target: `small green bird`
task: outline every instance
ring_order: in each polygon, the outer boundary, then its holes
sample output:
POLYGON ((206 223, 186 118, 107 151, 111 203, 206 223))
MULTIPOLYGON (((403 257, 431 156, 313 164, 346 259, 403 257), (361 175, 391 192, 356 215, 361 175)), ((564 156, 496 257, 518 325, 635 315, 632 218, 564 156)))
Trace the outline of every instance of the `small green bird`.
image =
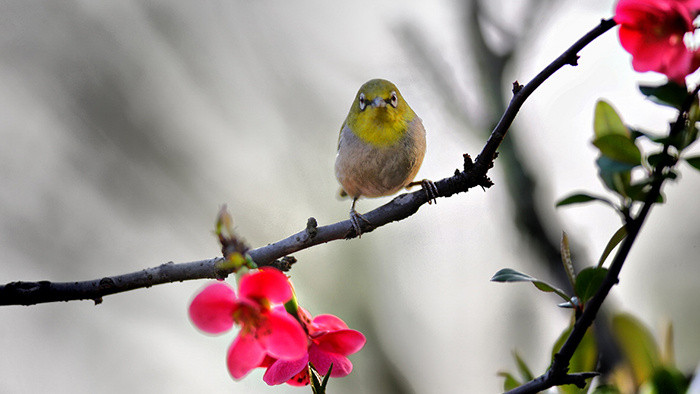
POLYGON ((410 107, 394 84, 389 81, 381 79, 372 79, 361 86, 340 131, 335 168, 336 177, 342 187, 341 196, 349 195, 353 200, 350 212, 350 218, 356 233, 361 234, 360 220, 370 223, 355 211, 355 205, 359 197, 377 197, 391 195, 404 188, 420 184, 427 194, 429 204, 436 199, 438 192, 433 182, 426 180, 412 182, 422 163, 426 148, 425 130, 421 120, 410 107))

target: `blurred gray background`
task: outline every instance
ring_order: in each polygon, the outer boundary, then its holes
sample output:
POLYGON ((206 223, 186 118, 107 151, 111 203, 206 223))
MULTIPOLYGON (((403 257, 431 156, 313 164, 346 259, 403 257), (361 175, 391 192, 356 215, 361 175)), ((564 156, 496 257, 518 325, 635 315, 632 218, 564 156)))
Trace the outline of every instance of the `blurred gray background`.
MULTIPOLYGON (((0 283, 21 280, 74 281, 134 271, 169 261, 184 262, 217 256, 218 246, 211 230, 220 205, 227 203, 239 233, 255 248, 300 231, 311 215, 322 225, 348 218, 349 201, 337 201, 333 167, 338 130, 361 83, 376 76, 394 81, 428 129, 428 151, 418 178, 442 179, 462 165, 461 153, 477 155, 508 97, 512 80, 524 83, 602 18, 612 16, 613 2, 496 1, 478 9, 477 3, 450 1, 273 2, 269 1, 84 1, 2 1, 0 14, 0 283)), ((640 80, 659 81, 659 76, 635 74, 613 30, 581 52, 580 67, 564 69, 543 85, 524 106, 491 175, 496 185, 485 192, 477 189, 422 208, 415 216, 351 241, 337 241, 295 254, 299 261, 291 273, 301 303, 313 314, 334 313, 369 337, 364 350, 351 357, 356 369, 349 377, 331 381, 332 393, 499 392, 498 370, 514 369, 511 353, 516 348, 538 374, 547 367, 551 344, 567 324, 569 313, 554 307, 558 300, 527 285, 498 285, 488 281, 499 268, 512 267, 555 282, 561 278, 555 251, 562 229, 572 238, 579 267, 594 261, 619 223, 613 211, 594 205, 554 210, 554 201, 578 189, 604 193, 593 164, 597 153, 591 145, 593 108, 598 97, 610 100, 628 123, 663 133, 674 113, 645 101, 635 87, 640 80)), ((214 337, 203 336, 186 319, 189 301, 206 280, 164 285, 107 297, 102 305, 78 302, 0 308, 0 393, 309 392, 310 388, 267 387, 259 370, 237 383, 226 372, 225 352, 235 333, 214 337)), ((655 208, 607 304, 614 310, 633 312, 656 332, 666 318, 675 322, 678 365, 689 373, 700 359, 700 313, 697 307, 699 174, 681 165, 682 180, 665 188, 668 204, 655 208)), ((360 200, 358 211, 368 211, 390 199, 360 200)))

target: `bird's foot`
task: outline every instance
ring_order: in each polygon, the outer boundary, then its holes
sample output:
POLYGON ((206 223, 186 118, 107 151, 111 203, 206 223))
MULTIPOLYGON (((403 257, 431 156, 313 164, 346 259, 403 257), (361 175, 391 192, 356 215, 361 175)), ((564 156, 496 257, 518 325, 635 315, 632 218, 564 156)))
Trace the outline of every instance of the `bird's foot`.
POLYGON ((353 207, 350 211, 350 220, 353 227, 358 237, 359 238, 360 238, 362 233, 361 226, 361 221, 363 221, 369 225, 371 225, 371 223, 354 209, 353 207))
POLYGON ((427 179, 424 179, 420 181, 415 181, 408 184, 407 188, 418 185, 420 185, 426 194, 428 204, 437 203, 437 198, 439 195, 439 193, 435 183, 427 179))

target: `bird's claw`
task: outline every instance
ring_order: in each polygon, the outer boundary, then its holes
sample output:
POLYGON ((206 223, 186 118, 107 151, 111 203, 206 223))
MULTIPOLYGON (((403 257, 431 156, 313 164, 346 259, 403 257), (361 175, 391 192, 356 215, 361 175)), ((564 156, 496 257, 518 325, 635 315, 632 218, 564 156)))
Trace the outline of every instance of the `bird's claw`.
POLYGON ((361 226, 361 221, 363 221, 369 225, 371 225, 371 223, 354 209, 350 209, 350 220, 353 227, 358 237, 359 238, 360 238, 362 233, 361 226))
POLYGON ((421 188, 425 191, 429 205, 433 203, 437 204, 437 200, 436 200, 439 195, 439 193, 435 183, 427 179, 424 179, 420 181, 421 188))

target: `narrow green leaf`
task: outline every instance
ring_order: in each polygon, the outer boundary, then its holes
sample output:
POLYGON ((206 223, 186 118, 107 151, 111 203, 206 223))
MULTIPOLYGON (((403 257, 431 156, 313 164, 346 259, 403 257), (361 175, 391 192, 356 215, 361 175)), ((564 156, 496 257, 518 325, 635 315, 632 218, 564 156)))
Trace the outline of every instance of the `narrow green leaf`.
MULTIPOLYGON (((326 394, 326 388, 327 378, 324 378, 322 383, 321 375, 317 370, 312 363, 309 363, 307 367, 309 372, 310 378, 310 383, 312 390, 313 394, 326 394)), ((330 373, 327 374, 330 376, 330 373)), ((332 370, 332 364, 331 367, 332 370)))
POLYGON ((688 93, 686 88, 674 82, 669 82, 663 85, 659 86, 640 85, 639 88, 642 94, 646 95, 650 100, 656 103, 678 109, 680 108, 688 93))
POLYGON ((615 232, 608 242, 599 260, 597 267, 600 268, 603 264, 608 256, 611 252, 627 235, 626 231, 626 227, 624 225, 615 232))
POLYGON ((592 141, 593 145, 597 147, 603 155, 608 157, 613 160, 623 163, 634 165, 638 165, 641 164, 641 153, 639 149, 631 139, 627 136, 615 134, 610 134, 599 137, 597 137, 592 141))
POLYGON ((551 354, 553 360, 555 354, 559 351, 572 331, 573 327, 571 325, 566 328, 554 342, 551 354))
POLYGON ((582 270, 577 276, 575 286, 574 285, 575 292, 581 303, 585 303, 596 293, 607 274, 608 269, 602 268, 589 267, 582 270))
POLYGON ((566 273, 570 283, 573 289, 575 282, 575 276, 576 276, 572 260, 571 255, 568 237, 566 232, 562 232, 562 238, 560 247, 561 255, 562 262, 566 273))
POLYGON ((671 321, 667 320, 664 324, 660 353, 660 357, 661 363, 667 366, 674 366, 675 364, 674 336, 673 331, 673 325, 671 321))
POLYGON ((700 156, 693 156, 691 157, 685 157, 684 160, 691 166, 697 170, 700 170, 700 156))
POLYGON ((630 135, 628 130, 615 110, 610 104, 600 99, 596 104, 594 115, 594 129, 596 138, 598 138, 609 135, 619 135, 629 138, 630 135))
POLYGON ((550 284, 546 282, 538 280, 533 280, 532 282, 535 287, 544 292, 557 292, 557 288, 550 284))
MULTIPOLYGON (((598 360, 598 352, 597 343, 592 329, 588 329, 572 357, 569 364, 569 372, 587 372, 594 371, 598 360)), ((587 393, 592 381, 589 379, 586 386, 582 389, 574 385, 558 386, 559 392, 566 394, 580 394, 587 393)))
POLYGON ((331 378, 331 373, 333 369, 333 363, 331 363, 329 368, 325 375, 323 380, 321 386, 325 394, 325 392, 330 376, 331 378))
POLYGON ((573 204, 584 203, 592 201, 599 201, 605 203, 614 207, 614 204, 606 198, 592 195, 585 193, 575 193, 558 201, 555 206, 558 207, 573 204))
POLYGON ((525 362, 521 357, 517 351, 514 351, 513 354, 519 371, 523 381, 529 381, 533 379, 534 377, 530 369, 525 362))
POLYGON ((692 144, 697 140, 698 136, 698 129, 696 126, 698 121, 700 121, 700 105, 697 97, 696 96, 688 114, 688 121, 685 129, 682 134, 683 138, 682 145, 678 150, 683 150, 692 144))
POLYGON ((532 281, 537 280, 531 276, 509 268, 505 268, 498 271, 491 279, 491 281, 498 282, 511 282, 528 281, 532 281))
POLYGON ((531 276, 509 268, 505 268, 498 271, 491 279, 491 281, 498 282, 521 282, 525 281, 530 282, 538 289, 544 292, 553 292, 562 298, 566 301, 571 301, 571 299, 564 291, 531 276))
POLYGON ((505 391, 509 391, 520 386, 522 383, 517 380, 513 375, 507 372, 502 371, 497 373, 497 375, 503 377, 504 379, 503 390, 505 391))
MULTIPOLYGON (((593 371, 597 363, 597 346, 595 338, 593 334, 593 329, 589 327, 571 359, 568 372, 572 373, 593 371)), ((552 351, 552 358, 559 351, 572 331, 572 327, 565 329, 555 342, 552 351)), ((590 384, 590 380, 586 388, 580 389, 573 385, 558 386, 559 393, 572 394, 586 393, 590 384)))
POLYGON ((637 386, 648 380, 652 377, 654 371, 660 364, 660 360, 658 347, 650 331, 637 319, 631 315, 627 314, 616 314, 612 320, 612 331, 624 355, 631 367, 635 378, 635 382, 637 386))
POLYGON ((319 376, 317 372, 314 369, 310 375, 311 381, 311 385, 313 394, 324 394, 324 389, 323 389, 319 380, 319 376))

